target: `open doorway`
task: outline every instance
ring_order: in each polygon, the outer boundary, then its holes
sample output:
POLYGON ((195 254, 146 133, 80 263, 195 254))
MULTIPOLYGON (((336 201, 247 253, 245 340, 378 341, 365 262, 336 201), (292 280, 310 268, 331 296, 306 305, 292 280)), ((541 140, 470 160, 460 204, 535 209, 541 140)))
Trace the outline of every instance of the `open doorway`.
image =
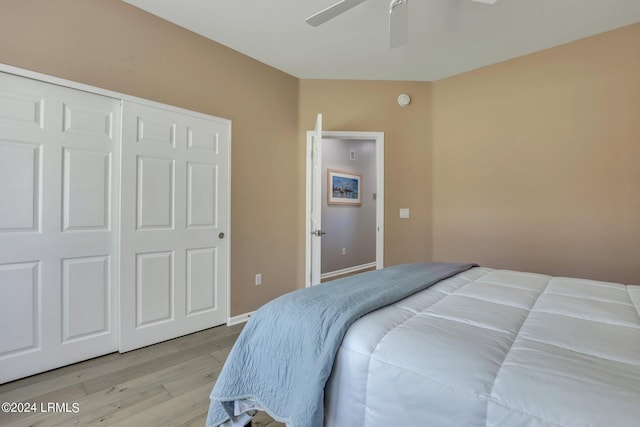
POLYGON ((322 138, 322 169, 328 178, 322 180, 322 230, 327 234, 322 236, 321 257, 321 281, 374 268, 376 267, 376 204, 377 200, 375 140, 356 139, 322 138), (355 191, 349 188, 351 183, 355 183, 357 187, 355 191))
POLYGON ((306 250, 306 286, 318 284, 321 280, 374 268, 379 269, 384 267, 384 134, 380 132, 309 132, 307 136, 307 217, 306 250), (358 203, 331 203, 332 188, 331 171, 343 172, 349 177, 359 176, 358 203), (313 142, 314 134, 319 144, 314 149, 313 142), (313 160, 314 152, 318 159, 313 160), (317 202, 314 210, 314 198, 317 202))

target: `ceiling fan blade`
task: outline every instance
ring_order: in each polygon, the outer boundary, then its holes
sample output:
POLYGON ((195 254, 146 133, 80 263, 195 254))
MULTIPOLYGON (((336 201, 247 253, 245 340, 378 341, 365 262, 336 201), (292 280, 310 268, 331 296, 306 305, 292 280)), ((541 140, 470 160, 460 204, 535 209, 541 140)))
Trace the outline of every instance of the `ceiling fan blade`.
POLYGON ((389 11, 390 47, 393 48, 400 47, 408 42, 408 0, 391 0, 389 11))
POLYGON ((481 3, 490 4, 494 4, 498 1, 496 0, 470 0, 472 1, 481 3))
POLYGON ((316 26, 320 25, 337 16, 367 0, 342 0, 313 15, 309 17, 305 20, 309 25, 316 26))

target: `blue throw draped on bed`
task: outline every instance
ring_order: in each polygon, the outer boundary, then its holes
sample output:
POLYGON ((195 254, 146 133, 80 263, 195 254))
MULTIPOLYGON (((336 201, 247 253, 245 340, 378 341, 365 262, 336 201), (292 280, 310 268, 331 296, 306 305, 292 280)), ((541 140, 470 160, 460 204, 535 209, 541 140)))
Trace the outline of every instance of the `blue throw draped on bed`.
POLYGON ((347 330, 353 322, 367 313, 398 301, 438 282, 475 266, 474 264, 432 263, 421 263, 396 266, 357 275, 289 293, 269 302, 255 313, 242 331, 227 360, 211 394, 211 403, 207 420, 207 427, 218 426, 229 420, 233 414, 235 401, 254 402, 277 420, 296 427, 322 427, 324 417, 323 405, 325 384, 330 375, 336 353, 347 330))

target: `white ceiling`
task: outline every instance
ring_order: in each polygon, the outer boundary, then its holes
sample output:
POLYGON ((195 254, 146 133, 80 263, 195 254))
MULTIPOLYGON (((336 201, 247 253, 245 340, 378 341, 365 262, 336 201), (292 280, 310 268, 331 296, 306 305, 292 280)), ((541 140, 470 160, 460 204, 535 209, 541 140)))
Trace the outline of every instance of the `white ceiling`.
POLYGON ((640 22, 640 0, 499 0, 494 6, 467 0, 411 0, 409 4, 409 43, 401 48, 388 49, 388 18, 389 0, 369 0, 319 27, 310 27, 304 19, 338 0, 122 0, 299 78, 432 81, 634 23, 640 22))

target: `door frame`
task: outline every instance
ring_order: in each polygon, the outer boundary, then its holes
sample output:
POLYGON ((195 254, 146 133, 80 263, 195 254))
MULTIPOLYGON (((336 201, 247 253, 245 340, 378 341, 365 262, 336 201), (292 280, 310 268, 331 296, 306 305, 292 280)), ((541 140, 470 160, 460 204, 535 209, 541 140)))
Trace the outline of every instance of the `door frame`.
MULTIPOLYGON (((384 132, 350 131, 322 131, 322 139, 341 139, 375 141, 376 150, 376 263, 376 269, 380 269, 384 267, 384 155, 384 132)), ((311 286, 311 268, 312 264, 311 253, 312 242, 311 233, 311 223, 310 219, 311 213, 312 176, 313 172, 312 155, 312 138, 316 131, 307 131, 306 152, 306 172, 305 241, 305 287, 311 286)))

